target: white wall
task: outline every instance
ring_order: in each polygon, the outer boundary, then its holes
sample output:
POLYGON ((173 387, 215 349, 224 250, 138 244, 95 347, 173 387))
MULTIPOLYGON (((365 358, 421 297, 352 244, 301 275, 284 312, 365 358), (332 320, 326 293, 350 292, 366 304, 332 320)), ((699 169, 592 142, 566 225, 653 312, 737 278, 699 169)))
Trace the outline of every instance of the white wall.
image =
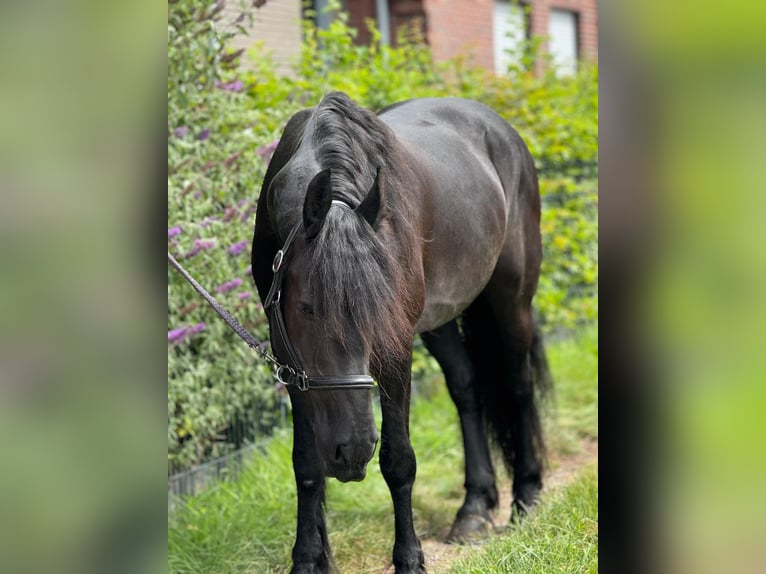
MULTIPOLYGON (((301 34, 300 20, 302 12, 300 0, 269 0, 261 8, 254 10, 253 24, 251 28, 246 19, 241 23, 249 32, 247 36, 239 34, 229 41, 229 45, 235 49, 244 48, 249 49, 255 42, 262 41, 264 45, 264 49, 272 53, 279 71, 283 73, 289 73, 291 64, 299 52, 301 41, 301 34)), ((238 0, 228 0, 223 12, 222 25, 232 22, 240 13, 238 0)), ((248 67, 249 60, 245 53, 241 60, 242 67, 248 67)))

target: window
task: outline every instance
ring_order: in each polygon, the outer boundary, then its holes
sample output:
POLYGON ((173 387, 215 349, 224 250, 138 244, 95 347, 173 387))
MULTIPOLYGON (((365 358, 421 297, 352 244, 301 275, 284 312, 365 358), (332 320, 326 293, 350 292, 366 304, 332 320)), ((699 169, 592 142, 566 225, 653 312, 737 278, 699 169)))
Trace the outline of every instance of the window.
POLYGON ((495 73, 499 75, 506 74, 510 66, 521 64, 521 51, 523 43, 527 36, 527 27, 524 6, 518 3, 513 3, 508 0, 496 0, 494 4, 493 19, 493 45, 495 73))
POLYGON ((327 29, 332 21, 333 17, 333 13, 327 12, 328 0, 311 0, 307 2, 301 1, 303 19, 308 19, 307 11, 311 9, 315 14, 313 21, 317 28, 322 29, 327 29))
POLYGON ((578 52, 577 37, 577 16, 575 12, 557 9, 551 9, 549 17, 549 52, 559 75, 573 75, 577 69, 578 52))

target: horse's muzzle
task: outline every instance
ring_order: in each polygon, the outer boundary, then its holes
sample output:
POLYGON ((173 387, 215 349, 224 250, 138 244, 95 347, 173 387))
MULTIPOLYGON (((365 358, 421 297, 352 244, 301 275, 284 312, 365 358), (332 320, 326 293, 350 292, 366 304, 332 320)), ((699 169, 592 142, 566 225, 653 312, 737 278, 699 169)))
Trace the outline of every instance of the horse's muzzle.
POLYGON ((366 477, 366 466, 373 456, 376 448, 377 441, 364 440, 350 443, 336 445, 331 457, 325 460, 325 475, 329 477, 336 477, 340 482, 361 481, 366 477))

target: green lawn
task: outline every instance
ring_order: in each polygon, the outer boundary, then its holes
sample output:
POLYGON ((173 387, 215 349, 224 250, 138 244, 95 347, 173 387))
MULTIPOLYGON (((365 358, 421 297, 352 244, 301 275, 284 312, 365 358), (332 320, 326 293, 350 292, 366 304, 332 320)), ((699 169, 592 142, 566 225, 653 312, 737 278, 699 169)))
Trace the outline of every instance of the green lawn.
MULTIPOLYGON (((291 437, 286 430, 271 441, 263 454, 256 454, 238 482, 223 482, 186 502, 168 517, 169 572, 188 574, 233 574, 281 572, 288 570, 295 527, 296 497, 291 464, 291 437)), ((537 512, 507 536, 501 536, 461 557, 452 572, 595 572, 597 541, 597 484, 594 468, 584 469, 565 490, 546 496, 537 512)), ((412 441, 419 462, 413 502, 416 528, 421 538, 437 538, 448 528, 463 497, 462 450, 456 411, 443 387, 427 399, 414 401, 411 418, 412 441)), ((327 494, 327 518, 333 552, 342 573, 381 572, 389 562, 393 540, 392 502, 376 461, 371 461, 364 482, 342 484, 330 479, 327 494)), ((546 425, 552 457, 576 451, 583 437, 597 437, 597 333, 595 327, 584 330, 577 339, 549 345, 549 358, 556 382, 556 404, 547 410, 546 425)))
POLYGON ((555 493, 543 502, 538 510, 526 519, 522 526, 511 529, 508 533, 490 540, 478 550, 465 557, 459 558, 449 570, 450 574, 487 574, 502 573, 549 574, 554 572, 581 573, 597 572, 598 526, 598 487, 595 466, 589 466, 580 473, 577 479, 560 492, 555 493))

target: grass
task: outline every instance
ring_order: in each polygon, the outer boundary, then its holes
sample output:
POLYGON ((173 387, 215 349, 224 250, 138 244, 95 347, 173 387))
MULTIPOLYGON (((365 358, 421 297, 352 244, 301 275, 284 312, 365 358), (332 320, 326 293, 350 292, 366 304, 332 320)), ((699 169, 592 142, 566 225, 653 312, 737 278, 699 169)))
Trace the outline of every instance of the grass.
MULTIPOLYGON (((288 571, 295 529, 296 497, 291 462, 291 435, 286 431, 276 436, 261 455, 255 455, 239 481, 220 483, 188 501, 168 516, 168 570, 174 573, 192 574, 267 573, 288 571)), ((508 537, 499 537, 465 555, 452 572, 559 571, 586 572, 595 567, 597 486, 593 469, 582 475, 559 496, 544 500, 539 511, 508 537)), ((463 497, 462 449, 456 411, 443 387, 428 398, 414 401, 411 413, 411 437, 419 463, 413 498, 416 529, 421 538, 441 538, 449 527, 463 497)), ((342 484, 330 479, 327 491, 327 523, 335 558, 342 572, 361 573, 382 572, 389 563, 393 541, 393 509, 389 493, 376 462, 372 461, 364 482, 342 484)), ((549 411, 546 426, 552 455, 575 452, 582 438, 597 436, 597 329, 589 328, 576 339, 550 344, 549 358, 556 382, 556 406, 549 411)))
POLYGON ((511 529, 509 533, 492 539, 483 545, 480 550, 456 561, 448 572, 452 574, 484 574, 522 572, 527 574, 561 572, 591 573, 597 571, 598 525, 598 502, 596 469, 591 465, 571 484, 548 500, 544 500, 538 510, 524 521, 523 526, 511 529))
POLYGON ((587 327, 576 338, 566 339, 547 344, 547 354, 554 379, 554 391, 552 399, 544 410, 546 439, 552 453, 569 454, 577 452, 583 439, 597 439, 598 432, 598 332, 596 327, 587 327))

